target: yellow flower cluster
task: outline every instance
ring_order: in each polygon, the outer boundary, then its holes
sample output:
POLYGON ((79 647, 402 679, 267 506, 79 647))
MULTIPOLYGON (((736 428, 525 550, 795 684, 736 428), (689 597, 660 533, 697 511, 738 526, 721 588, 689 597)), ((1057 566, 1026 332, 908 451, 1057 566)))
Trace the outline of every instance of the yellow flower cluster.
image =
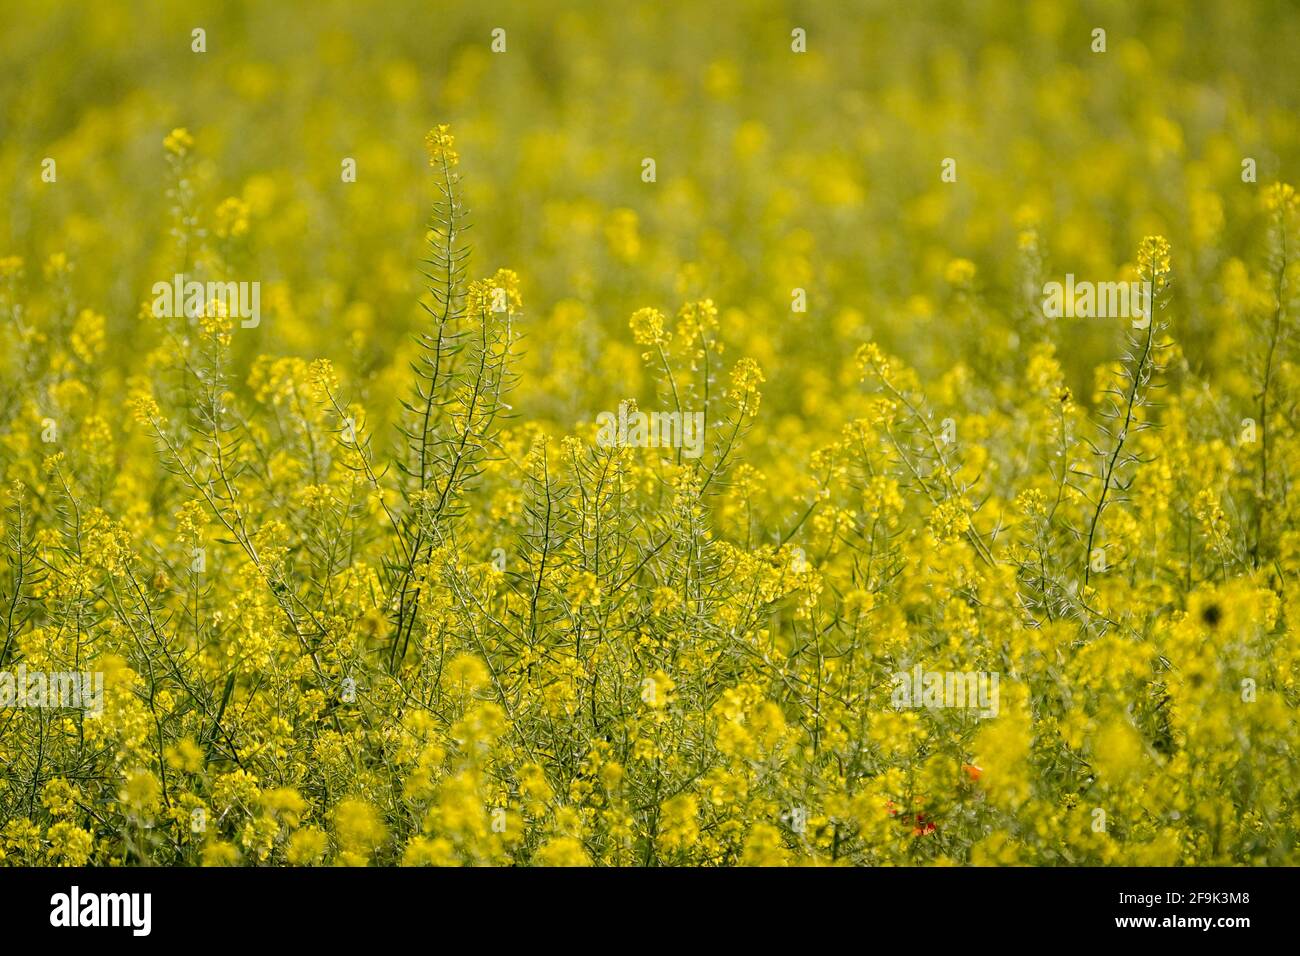
POLYGON ((1070 3, 878 4, 868 29, 831 4, 809 4, 803 50, 752 10, 720 27, 711 4, 664 4, 645 17, 604 2, 518 5, 507 55, 494 54, 468 12, 411 2, 392 20, 286 0, 310 42, 247 46, 246 11, 213 12, 204 25, 222 43, 222 82, 206 82, 133 29, 125 0, 103 0, 85 32, 18 17, 0 36, 0 61, 25 62, 22 103, 0 102, 19 130, 0 141, 0 170, 31 170, 34 142, 58 161, 58 179, 7 175, 0 227, 0 864, 248 866, 1049 865, 1296 865, 1300 856, 1300 527, 1300 346, 1295 189, 1275 178, 1300 160, 1300 127, 1283 69, 1300 15, 1280 4, 1259 24, 1224 0, 1111 19, 1108 53, 1088 48, 1091 19, 1070 3), (1129 283, 1151 283, 1150 310, 1084 317, 1084 303, 1126 305, 1129 283), (199 309, 155 308, 154 292, 200 283, 199 309), (1056 282, 1072 318, 1050 317, 1044 286, 1056 282), (129 63, 102 51, 146 45, 129 63))
POLYGON ((441 167, 455 167, 459 161, 459 156, 454 147, 454 137, 448 125, 442 124, 428 131, 425 137, 425 146, 428 154, 430 166, 441 167))

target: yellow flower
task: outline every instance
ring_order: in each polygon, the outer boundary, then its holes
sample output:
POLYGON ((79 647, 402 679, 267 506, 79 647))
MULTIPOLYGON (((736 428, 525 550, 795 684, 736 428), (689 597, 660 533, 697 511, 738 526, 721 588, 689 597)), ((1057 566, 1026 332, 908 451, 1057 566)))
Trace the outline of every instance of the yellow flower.
POLYGON ((1128 721, 1120 717, 1107 721, 1099 730, 1093 744, 1093 755, 1101 782, 1109 784, 1121 783, 1140 771, 1148 762, 1140 737, 1128 721))
POLYGON ((580 571, 571 578, 567 591, 567 596, 570 607, 576 610, 599 607, 601 600, 601 593, 598 578, 590 571, 580 571))
POLYGON ((333 814, 335 837, 341 853, 349 855, 356 861, 364 862, 387 838, 387 829, 378 811, 366 801, 356 798, 344 798, 336 807, 333 814))
POLYGON ((566 836, 550 838, 539 847, 536 856, 536 863, 541 866, 556 867, 585 867, 591 865, 591 860, 580 840, 566 836))
POLYGON ((305 827, 294 832, 290 838, 286 851, 286 859, 291 865, 306 866, 317 864, 326 853, 328 842, 325 832, 316 827, 305 827))
POLYGON ((967 503, 960 499, 948 499, 935 506, 931 512, 929 525, 932 533, 937 541, 944 542, 954 541, 969 530, 971 526, 971 520, 967 503))
POLYGON ((425 146, 428 153, 430 166, 451 168, 459 163, 459 155, 454 149, 454 138, 448 125, 442 124, 429 131, 425 138, 425 146))
POLYGON ((123 787, 119 790, 118 798, 129 811, 135 814, 145 816, 151 815, 158 810, 161 796, 161 787, 157 778, 148 770, 141 768, 127 772, 123 787))
POLYGON ((464 693, 471 693, 482 688, 488 684, 490 677, 487 667, 478 656, 468 653, 462 653, 455 656, 446 666, 444 674, 445 681, 448 686, 464 693))
POLYGON ((179 741, 176 745, 165 748, 164 752, 168 765, 175 769, 190 773, 198 773, 203 769, 204 761, 203 752, 192 738, 186 737, 179 741))
POLYGON ((1269 211, 1281 215, 1289 214, 1295 211, 1300 200, 1294 187, 1287 183, 1278 182, 1270 185, 1264 192, 1263 197, 1264 206, 1269 211))
POLYGON ((754 359, 746 357, 739 360, 732 369, 730 379, 732 397, 745 411, 749 415, 754 415, 757 411, 761 398, 760 386, 765 380, 762 370, 754 359))
POLYGON ((635 342, 641 345, 663 345, 669 340, 665 331, 663 314, 654 308, 642 308, 633 313, 629 321, 629 325, 635 342))
POLYGON ((64 821, 52 824, 46 835, 49 845, 48 853, 51 864, 57 866, 81 867, 87 864, 93 848, 93 837, 91 833, 69 822, 64 821))
POLYGON ((250 212, 248 204, 238 197, 228 197, 219 204, 215 213, 216 224, 214 230, 217 236, 221 238, 239 238, 247 234, 249 229, 249 216, 250 212))
POLYGON ((471 283, 467 295, 467 309, 471 315, 482 315, 496 313, 512 315, 519 313, 523 306, 520 290, 520 283, 517 273, 509 269, 499 269, 492 277, 471 283))
POLYGON ((783 844, 780 830, 771 824, 756 823, 747 835, 740 861, 740 865, 764 867, 789 865, 789 853, 783 844))
POLYGON ((227 841, 217 840, 205 844, 201 852, 201 865, 207 867, 214 867, 237 866, 241 860, 238 848, 233 844, 227 841))
POLYGON ((104 351, 106 343, 105 334, 105 320, 103 316, 90 310, 81 310, 73 327, 69 343, 76 357, 85 364, 89 364, 104 351))
POLYGON ((1138 252, 1138 266, 1141 276, 1148 281, 1156 281, 1168 274, 1171 270, 1170 244, 1163 236, 1147 236, 1140 241, 1138 252))
POLYGON ((53 817, 67 816, 74 812, 76 808, 77 792, 71 784, 63 778, 54 778, 46 783, 42 792, 42 803, 53 817))
POLYGON ((699 836, 698 816, 699 806, 697 797, 689 793, 683 793, 669 799, 663 803, 660 809, 659 833, 655 841, 660 849, 669 852, 684 849, 694 844, 699 836))
POLYGON ((974 280, 977 271, 974 263, 967 259, 959 258, 950 261, 945 269, 945 280, 951 285, 958 287, 969 287, 974 280))
POLYGON ((403 851, 402 865, 411 867, 422 866, 455 866, 459 863, 454 844, 445 837, 433 838, 419 836, 412 839, 403 851))
POLYGON ((312 362, 309 368, 309 376, 312 383, 320 390, 323 395, 337 394, 340 386, 338 376, 332 362, 322 358, 312 362))
POLYGON ((177 157, 185 157, 192 149, 194 145, 193 137, 186 128, 174 128, 167 136, 164 141, 164 146, 167 151, 177 157))

